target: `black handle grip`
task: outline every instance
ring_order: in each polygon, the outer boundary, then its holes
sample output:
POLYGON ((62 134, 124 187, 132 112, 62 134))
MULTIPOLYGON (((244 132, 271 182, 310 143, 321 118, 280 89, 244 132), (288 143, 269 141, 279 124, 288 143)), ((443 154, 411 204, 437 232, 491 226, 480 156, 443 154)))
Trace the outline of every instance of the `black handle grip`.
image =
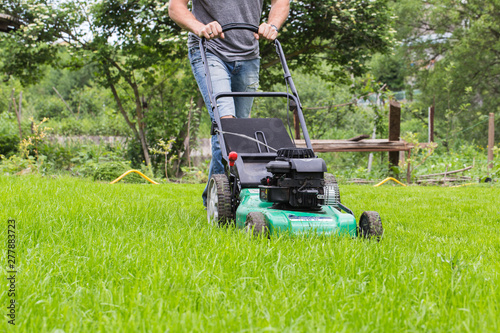
POLYGON ((255 33, 259 33, 258 32, 259 27, 251 24, 243 23, 230 23, 222 26, 222 30, 223 32, 235 29, 240 29, 249 30, 255 33))

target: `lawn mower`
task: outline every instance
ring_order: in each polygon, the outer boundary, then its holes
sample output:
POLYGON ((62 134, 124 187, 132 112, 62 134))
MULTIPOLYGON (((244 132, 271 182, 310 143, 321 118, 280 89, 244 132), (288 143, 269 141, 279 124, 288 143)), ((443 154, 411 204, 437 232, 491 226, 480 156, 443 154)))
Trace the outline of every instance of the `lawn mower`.
MULTIPOLYGON (((201 38, 200 47, 214 118, 212 125, 212 135, 217 135, 221 148, 225 173, 212 175, 209 181, 207 199, 207 215, 209 223, 220 226, 234 223, 236 227, 245 229, 250 233, 267 237, 273 234, 287 233, 296 234, 346 235, 350 237, 380 238, 384 232, 379 214, 373 211, 366 211, 361 215, 358 226, 352 211, 341 203, 339 187, 334 176, 328 173, 325 161, 314 154, 308 133, 298 94, 289 71, 283 50, 278 40, 273 41, 283 69, 285 81, 291 93, 287 92, 228 92, 213 94, 212 85, 205 47, 205 39, 201 38), (288 111, 296 112, 307 148, 298 148, 288 133, 282 120, 278 118, 220 118, 217 103, 218 99, 225 97, 257 97, 286 98, 288 111)), ((245 29, 257 33, 258 26, 237 23, 222 26, 222 30, 245 29)))

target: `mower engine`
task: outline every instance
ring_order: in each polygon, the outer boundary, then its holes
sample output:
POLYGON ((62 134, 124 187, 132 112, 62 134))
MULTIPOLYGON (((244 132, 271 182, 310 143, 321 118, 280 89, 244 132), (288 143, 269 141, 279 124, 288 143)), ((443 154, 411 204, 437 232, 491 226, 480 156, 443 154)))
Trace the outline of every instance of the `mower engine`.
POLYGON ((260 201, 275 203, 274 208, 281 209, 310 210, 319 210, 322 205, 330 205, 335 203, 335 187, 330 184, 325 183, 324 174, 327 170, 324 160, 316 157, 311 149, 297 148, 284 148, 277 151, 277 158, 266 165, 267 171, 271 173, 272 177, 263 178, 259 187, 260 201))

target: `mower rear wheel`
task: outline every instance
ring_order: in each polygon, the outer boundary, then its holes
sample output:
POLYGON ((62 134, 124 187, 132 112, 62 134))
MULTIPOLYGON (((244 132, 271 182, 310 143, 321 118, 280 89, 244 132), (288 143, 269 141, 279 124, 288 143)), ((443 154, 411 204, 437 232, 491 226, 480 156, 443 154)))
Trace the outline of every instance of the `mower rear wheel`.
POLYGON ((269 227, 268 223, 265 218, 264 214, 260 212, 250 212, 247 216, 245 224, 245 229, 247 233, 253 233, 254 237, 255 236, 269 237, 269 227))
POLYGON ((334 175, 329 173, 325 173, 324 175, 325 187, 327 186, 331 186, 334 188, 335 192, 335 200, 336 202, 341 203, 339 187, 336 179, 334 175))
POLYGON ((224 225, 229 223, 233 219, 231 203, 231 192, 229 182, 225 174, 216 174, 211 177, 209 184, 207 198, 207 218, 209 223, 213 225, 224 225))
POLYGON ((358 233, 362 238, 371 239, 375 239, 379 242, 383 235, 383 228, 380 216, 377 212, 373 211, 366 211, 362 213, 359 222, 358 233))

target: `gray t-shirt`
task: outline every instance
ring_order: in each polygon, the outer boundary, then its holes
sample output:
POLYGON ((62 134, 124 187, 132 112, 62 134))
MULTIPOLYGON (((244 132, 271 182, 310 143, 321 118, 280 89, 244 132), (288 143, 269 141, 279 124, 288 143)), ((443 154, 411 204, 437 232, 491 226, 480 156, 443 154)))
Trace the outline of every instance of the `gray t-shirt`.
MULTIPOLYGON (((205 24, 215 21, 219 22, 222 26, 229 23, 248 23, 259 27, 263 6, 263 0, 192 0, 192 12, 196 19, 205 24)), ((251 60, 259 57, 259 45, 252 32, 248 30, 235 29, 225 32, 225 39, 218 38, 208 41, 207 46, 209 51, 225 61, 251 60)), ((189 32, 188 45, 190 47, 198 45, 199 41, 199 37, 189 32)))

